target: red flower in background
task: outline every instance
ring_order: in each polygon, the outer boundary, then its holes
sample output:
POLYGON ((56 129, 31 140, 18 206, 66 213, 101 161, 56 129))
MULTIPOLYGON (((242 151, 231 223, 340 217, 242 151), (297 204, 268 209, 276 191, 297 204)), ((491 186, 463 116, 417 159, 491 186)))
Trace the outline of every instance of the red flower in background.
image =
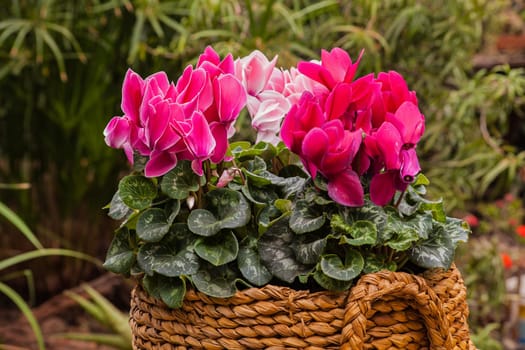
POLYGON ((464 218, 463 216, 463 220, 468 223, 470 227, 476 227, 479 225, 479 221, 478 217, 473 214, 467 214, 464 218))
POLYGON ((515 230, 516 234, 520 236, 520 237, 524 237, 525 239, 525 225, 520 225, 518 226, 517 226, 515 230))
POLYGON ((502 253, 500 254, 502 261, 503 267, 506 269, 508 269, 512 268, 513 264, 512 258, 506 253, 502 253))

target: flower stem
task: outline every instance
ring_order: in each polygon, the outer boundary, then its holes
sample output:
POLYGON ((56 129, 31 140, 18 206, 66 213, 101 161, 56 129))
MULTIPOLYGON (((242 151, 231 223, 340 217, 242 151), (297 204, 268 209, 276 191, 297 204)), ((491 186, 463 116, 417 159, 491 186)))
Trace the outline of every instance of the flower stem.
POLYGON ((402 191, 404 192, 401 192, 399 197, 395 204, 394 205, 395 208, 397 209, 403 198, 405 193, 406 193, 406 191, 402 191))

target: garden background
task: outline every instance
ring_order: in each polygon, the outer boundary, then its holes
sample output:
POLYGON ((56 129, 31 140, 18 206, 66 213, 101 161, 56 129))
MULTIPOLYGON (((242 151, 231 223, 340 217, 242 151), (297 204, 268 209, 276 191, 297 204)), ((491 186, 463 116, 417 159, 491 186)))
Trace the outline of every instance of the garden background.
POLYGON ((410 89, 417 91, 420 107, 426 117, 426 132, 418 150, 424 174, 432 180, 431 195, 444 198, 448 211, 467 220, 474 230, 469 242, 458 251, 457 260, 469 290, 470 322, 475 343, 482 350, 516 348, 518 339, 520 274, 525 272, 525 221, 523 196, 525 191, 525 70, 525 2, 505 0, 449 0, 445 4, 431 0, 320 0, 0 0, 0 320, 0 345, 10 349, 38 347, 40 328, 48 349, 103 348, 99 345, 66 339, 80 336, 63 333, 80 332, 123 348, 131 348, 123 327, 130 284, 104 271, 100 265, 116 227, 102 208, 110 201, 118 181, 129 170, 123 153, 105 146, 101 131, 112 116, 120 113, 121 84, 128 66, 143 76, 162 70, 174 78, 210 44, 223 56, 230 51, 237 58, 257 49, 269 56, 279 55, 277 66, 288 67, 303 59, 318 59, 321 48, 343 47, 355 59, 363 48, 366 52, 360 71, 397 70, 407 79, 410 89), (22 313, 35 316, 40 326, 31 328, 22 313), (107 303, 109 299, 122 313, 114 313, 107 303), (99 293, 81 286, 86 281, 99 293))

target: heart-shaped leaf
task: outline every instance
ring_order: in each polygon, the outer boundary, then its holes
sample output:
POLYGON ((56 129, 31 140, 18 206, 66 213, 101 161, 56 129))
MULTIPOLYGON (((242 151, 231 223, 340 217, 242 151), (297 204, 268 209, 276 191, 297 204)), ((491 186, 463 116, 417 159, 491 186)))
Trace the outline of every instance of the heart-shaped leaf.
POLYGON ((326 238, 318 239, 316 236, 312 237, 308 237, 304 235, 300 235, 295 238, 291 245, 291 247, 298 261, 303 264, 316 264, 319 260, 320 257, 323 252, 327 242, 326 238))
POLYGON ((320 267, 324 274, 331 278, 342 281, 351 281, 360 274, 364 266, 364 260, 362 256, 358 251, 350 249, 345 253, 345 262, 343 263, 340 257, 335 254, 324 255, 321 260, 320 267))
POLYGON ((310 203, 304 200, 299 200, 294 203, 291 214, 290 219, 290 227, 296 234, 301 234, 314 231, 322 227, 326 221, 326 217, 322 211, 317 211, 314 206, 310 203))
POLYGON ((120 196, 119 191, 117 191, 112 198, 112 199, 109 205, 109 209, 108 216, 115 220, 120 220, 128 216, 132 213, 132 209, 127 206, 122 200, 120 196))
POLYGON ((186 284, 184 279, 178 277, 172 278, 159 275, 155 275, 151 276, 145 276, 143 280, 143 285, 145 289, 150 295, 162 300, 165 304, 171 308, 180 308, 183 303, 184 297, 186 293, 186 284))
POLYGON ((410 218, 406 221, 406 225, 414 228, 418 232, 420 239, 428 239, 429 235, 433 229, 433 219, 432 214, 427 212, 428 213, 421 213, 410 218))
POLYGON ((236 228, 245 226, 249 221, 251 217, 251 212, 249 203, 241 193, 227 188, 218 188, 209 192, 206 197, 209 210, 203 209, 198 209, 191 211, 188 220, 188 225, 191 231, 199 235, 207 237, 215 234, 224 228, 236 228))
POLYGON ((188 217, 188 226, 191 231, 201 236, 207 237, 217 234, 221 229, 221 222, 209 211, 205 209, 193 209, 188 217))
POLYGON ((410 250, 410 260, 419 266, 426 268, 443 268, 448 269, 453 261, 456 246, 447 232, 444 225, 435 221, 434 228, 429 239, 419 243, 410 250))
POLYGON ((395 262, 385 262, 377 256, 372 254, 370 254, 365 256, 365 259, 363 271, 362 271, 364 274, 373 273, 383 270, 396 271, 397 266, 395 262))
POLYGON ((109 247, 103 267, 110 271, 118 274, 129 275, 131 268, 135 262, 135 254, 130 244, 130 239, 128 230, 125 227, 117 231, 109 247))
POLYGON ((236 277, 235 273, 225 265, 217 267, 214 267, 210 265, 205 265, 195 274, 191 278, 196 288, 200 291, 210 296, 214 297, 225 298, 233 296, 236 293, 237 289, 235 285, 236 277))
POLYGON ((194 274, 199 268, 199 259, 193 250, 194 240, 193 235, 189 231, 184 224, 175 224, 177 231, 170 231, 160 242, 151 243, 147 243, 140 247, 137 257, 138 264, 145 273, 151 275, 155 272, 165 276, 171 277, 194 274))
POLYGON ((150 206, 153 200, 157 195, 157 189, 152 180, 140 175, 128 175, 122 179, 119 183, 118 189, 120 197, 124 203, 124 204, 133 209, 141 210, 150 206))
POLYGON ((200 238, 196 241, 194 249, 196 254, 203 259, 211 263, 212 265, 217 266, 223 265, 236 259, 239 249, 239 245, 235 234, 231 231, 224 230, 218 234, 211 237, 200 238))
POLYGON ((374 245, 377 241, 377 227, 372 221, 358 220, 350 224, 346 223, 340 215, 334 214, 330 223, 332 228, 336 232, 340 232, 344 234, 341 238, 341 243, 342 243, 354 246, 369 245, 374 245))
POLYGON ((314 280, 323 288, 327 290, 334 291, 338 292, 347 290, 352 286, 353 281, 343 281, 331 278, 322 272, 321 269, 317 269, 313 274, 314 280))
POLYGON ((278 221, 269 228, 259 240, 258 248, 259 254, 263 263, 274 276, 288 283, 292 283, 297 276, 305 274, 311 270, 311 266, 300 263, 296 258, 293 250, 290 246, 294 238, 294 234, 288 225, 288 218, 283 218, 278 221))
POLYGON ((141 239, 147 242, 156 242, 160 241, 169 230, 170 226, 165 211, 159 208, 149 208, 142 212, 139 217, 137 222, 136 229, 137 236, 141 239))
POLYGON ((176 167, 166 174, 163 177, 161 181, 161 189, 163 193, 172 198, 181 200, 187 198, 191 192, 197 192, 203 180, 196 174, 195 174, 191 168, 191 162, 183 160, 178 162, 176 167))
POLYGON ((418 231, 414 226, 408 223, 395 212, 393 211, 388 214, 388 223, 382 232, 384 244, 397 251, 405 251, 412 247, 420 238, 418 231))
POLYGON ((237 260, 239 269, 244 277, 251 283, 257 286, 262 286, 270 282, 273 276, 267 268, 263 264, 257 251, 256 242, 252 244, 245 243, 240 247, 237 260))

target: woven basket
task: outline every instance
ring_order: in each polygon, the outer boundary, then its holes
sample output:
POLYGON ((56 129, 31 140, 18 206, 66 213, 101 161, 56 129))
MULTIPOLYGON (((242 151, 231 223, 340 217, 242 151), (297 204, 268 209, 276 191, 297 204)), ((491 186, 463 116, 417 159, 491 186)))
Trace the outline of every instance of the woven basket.
POLYGON ((476 350, 469 337, 467 318, 466 290, 459 271, 453 266, 449 271, 438 270, 428 271, 420 276, 399 272, 382 272, 364 275, 350 291, 338 293, 324 291, 312 293, 271 285, 239 291, 234 297, 226 299, 213 298, 189 289, 181 309, 170 309, 159 300, 151 297, 139 285, 132 291, 130 321, 133 335, 133 348, 137 350, 208 349, 305 349, 309 350, 334 349, 350 350, 367 349, 391 350, 402 349, 439 349, 443 350, 460 349, 476 350))

